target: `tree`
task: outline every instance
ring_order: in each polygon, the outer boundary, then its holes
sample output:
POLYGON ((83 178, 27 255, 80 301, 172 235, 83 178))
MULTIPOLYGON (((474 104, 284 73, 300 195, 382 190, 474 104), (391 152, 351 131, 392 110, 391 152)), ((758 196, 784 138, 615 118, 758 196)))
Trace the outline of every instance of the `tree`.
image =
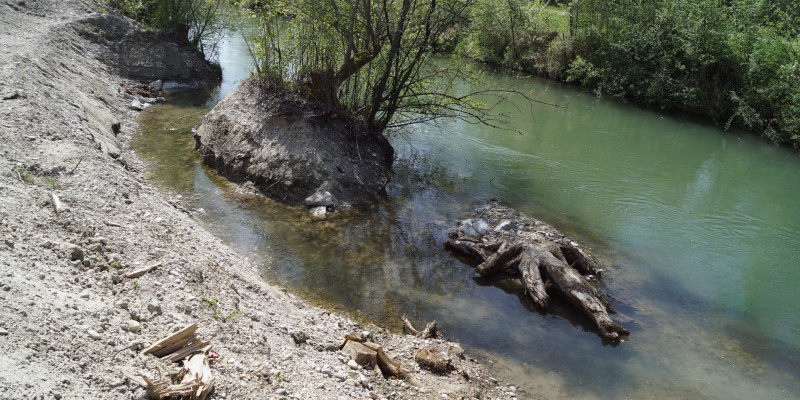
POLYGON ((369 132, 380 135, 386 128, 447 116, 492 124, 495 120, 484 106, 471 100, 475 94, 460 95, 453 93, 454 86, 468 78, 462 70, 427 62, 433 45, 450 29, 465 17, 474 0, 301 0, 294 2, 262 2, 256 11, 258 33, 253 43, 257 73, 261 79, 290 85, 317 101, 334 105, 363 121, 369 132))
POLYGON ((175 30, 206 57, 212 56, 215 49, 216 41, 211 39, 225 29, 220 17, 224 0, 111 0, 110 4, 127 16, 143 23, 151 28, 169 30, 175 30))

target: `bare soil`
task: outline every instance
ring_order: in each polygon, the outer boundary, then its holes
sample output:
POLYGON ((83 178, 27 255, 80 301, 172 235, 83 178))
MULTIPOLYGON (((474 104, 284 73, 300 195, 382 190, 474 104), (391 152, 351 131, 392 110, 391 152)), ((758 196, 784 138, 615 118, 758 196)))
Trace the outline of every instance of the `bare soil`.
POLYGON ((385 329, 361 325, 341 315, 308 305, 283 289, 264 283, 253 266, 200 226, 174 196, 159 191, 143 178, 144 165, 127 145, 136 131, 135 112, 127 109, 112 55, 114 40, 95 40, 98 5, 80 0, 0 0, 0 305, 0 399, 146 399, 146 392, 124 379, 120 370, 166 375, 173 367, 139 350, 188 323, 199 323, 201 337, 212 340, 219 357, 211 366, 217 378, 213 399, 317 398, 321 399, 418 398, 508 398, 508 388, 491 379, 484 368, 449 342, 392 334, 385 329), (347 357, 334 348, 348 333, 365 331, 422 384, 418 389, 401 380, 385 380, 368 369, 347 367, 347 357), (440 375, 420 369, 413 360, 417 349, 430 345, 454 356, 454 370, 440 375), (126 272, 158 262, 161 266, 136 279, 120 279, 126 272), (53 195, 66 207, 56 214, 53 195))

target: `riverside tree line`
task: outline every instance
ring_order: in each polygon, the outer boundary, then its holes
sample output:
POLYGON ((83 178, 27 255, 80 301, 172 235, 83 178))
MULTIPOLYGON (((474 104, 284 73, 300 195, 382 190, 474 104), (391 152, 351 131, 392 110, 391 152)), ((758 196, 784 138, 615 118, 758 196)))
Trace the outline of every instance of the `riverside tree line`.
MULTIPOLYGON (((231 0, 258 28, 252 44, 259 77, 302 91, 322 101, 331 102, 368 124, 375 131, 436 116, 454 116, 492 123, 485 107, 466 96, 454 96, 454 83, 468 78, 456 68, 431 66, 424 60, 435 51, 451 53, 502 66, 579 84, 603 96, 629 100, 662 110, 684 111, 704 116, 724 127, 744 127, 772 142, 800 148, 800 6, 793 0, 579 0, 546 2, 542 0, 321 0, 317 1, 231 0)), ((112 5, 161 29, 173 24, 188 26, 190 40, 202 47, 200 37, 214 25, 209 16, 219 17, 222 0, 112 0, 112 5)))

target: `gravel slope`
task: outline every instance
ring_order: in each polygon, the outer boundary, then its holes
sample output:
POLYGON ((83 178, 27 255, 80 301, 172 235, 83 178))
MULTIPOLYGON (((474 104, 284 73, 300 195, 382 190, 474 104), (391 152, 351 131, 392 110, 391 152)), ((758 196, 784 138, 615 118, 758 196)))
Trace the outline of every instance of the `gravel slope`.
POLYGON ((144 398, 145 392, 123 378, 120 370, 169 372, 172 367, 151 356, 141 356, 139 350, 177 328, 198 321, 202 337, 212 340, 219 357, 211 366, 218 378, 214 399, 311 398, 508 398, 508 388, 494 383, 483 368, 468 357, 459 357, 458 345, 393 335, 381 328, 361 326, 342 316, 311 306, 260 279, 253 266, 203 229, 173 197, 157 190, 142 177, 144 166, 126 144, 135 132, 134 111, 128 111, 112 69, 103 62, 103 43, 90 39, 97 6, 76 0, 0 0, 0 305, 0 399, 113 399, 144 398), (416 371, 413 354, 424 345, 438 346, 454 356, 455 371, 441 376, 421 370, 414 373, 423 388, 377 377, 373 371, 348 368, 345 355, 330 349, 348 333, 366 330, 405 368, 416 371), (138 278, 119 281, 122 274, 156 262, 162 266, 138 278), (55 194, 67 209, 56 215, 51 195, 55 194), (309 340, 299 345, 292 337, 304 332, 309 340))

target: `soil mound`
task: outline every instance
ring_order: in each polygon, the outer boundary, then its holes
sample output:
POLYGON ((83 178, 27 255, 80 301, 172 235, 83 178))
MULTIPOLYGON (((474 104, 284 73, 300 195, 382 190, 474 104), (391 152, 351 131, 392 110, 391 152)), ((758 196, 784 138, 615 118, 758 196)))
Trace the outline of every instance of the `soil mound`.
POLYGON ((367 133, 359 121, 342 115, 333 108, 302 98, 295 94, 252 79, 244 83, 209 112, 195 135, 198 150, 209 164, 236 182, 251 181, 260 192, 276 200, 292 205, 301 205, 306 198, 318 192, 330 192, 333 196, 333 206, 338 209, 345 209, 374 198, 383 191, 390 178, 393 149, 384 136, 367 133))
POLYGON ((221 77, 221 71, 204 58, 204 56, 187 42, 186 38, 173 31, 151 31, 139 29, 136 23, 127 18, 108 14, 93 14, 83 20, 85 29, 80 33, 85 37, 104 46, 106 50, 102 55, 102 61, 113 67, 118 75, 133 80, 147 82, 157 80, 203 84, 219 81, 221 77))

